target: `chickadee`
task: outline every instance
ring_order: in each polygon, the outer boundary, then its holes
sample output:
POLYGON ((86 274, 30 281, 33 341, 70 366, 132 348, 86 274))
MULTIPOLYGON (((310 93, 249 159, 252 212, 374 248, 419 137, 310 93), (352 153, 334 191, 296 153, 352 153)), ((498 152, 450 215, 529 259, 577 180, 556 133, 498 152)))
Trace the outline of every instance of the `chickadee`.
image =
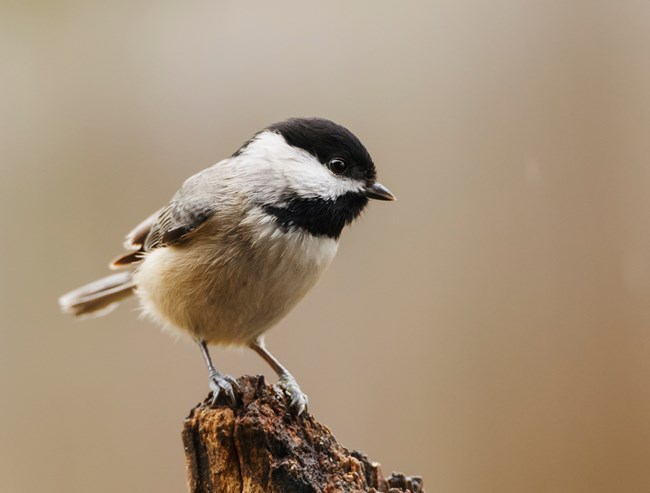
POLYGON ((234 402, 235 379, 214 369, 207 344, 246 345, 258 353, 279 376, 278 384, 289 397, 291 405, 299 414, 305 410, 308 400, 293 376, 264 346, 263 333, 286 315, 317 281, 336 253, 342 229, 359 215, 370 199, 394 201, 393 193, 376 181, 375 167, 369 153, 355 135, 345 128, 326 119, 314 118, 295 118, 271 125, 255 135, 230 157, 188 178, 167 205, 142 222, 127 235, 124 245, 128 252, 113 261, 110 268, 128 270, 103 278, 62 296, 59 301, 63 311, 79 317, 105 315, 120 302, 135 293, 144 312, 165 327, 188 334, 199 344, 209 371, 209 383, 214 402, 222 391, 234 402))

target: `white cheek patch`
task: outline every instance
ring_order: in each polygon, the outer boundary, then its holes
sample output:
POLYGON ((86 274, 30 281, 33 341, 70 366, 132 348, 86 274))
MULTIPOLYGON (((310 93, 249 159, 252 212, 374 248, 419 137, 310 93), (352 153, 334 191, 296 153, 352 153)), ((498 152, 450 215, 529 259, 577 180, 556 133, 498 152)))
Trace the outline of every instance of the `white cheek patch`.
POLYGON ((303 198, 335 199, 350 192, 359 193, 366 184, 362 181, 334 175, 312 155, 306 151, 289 145, 281 135, 267 130, 257 136, 237 158, 235 166, 241 173, 246 175, 246 182, 250 187, 250 192, 257 195, 264 194, 271 201, 279 201, 286 192, 293 192, 303 198))

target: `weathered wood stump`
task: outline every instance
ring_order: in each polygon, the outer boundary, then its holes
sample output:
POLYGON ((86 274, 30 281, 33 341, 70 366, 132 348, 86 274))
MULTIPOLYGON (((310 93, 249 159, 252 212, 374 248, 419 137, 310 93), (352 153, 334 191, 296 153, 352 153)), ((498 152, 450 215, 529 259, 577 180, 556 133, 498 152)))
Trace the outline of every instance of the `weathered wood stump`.
POLYGON ((349 451, 337 442, 330 431, 307 413, 297 416, 288 409, 286 397, 272 386, 265 383, 264 378, 246 376, 239 379, 238 401, 234 409, 220 397, 215 406, 211 406, 209 399, 196 406, 185 421, 182 435, 186 453, 188 485, 191 493, 321 493, 348 492, 425 493, 420 477, 408 477, 395 473, 388 478, 383 477, 378 463, 372 462, 362 453, 349 451))

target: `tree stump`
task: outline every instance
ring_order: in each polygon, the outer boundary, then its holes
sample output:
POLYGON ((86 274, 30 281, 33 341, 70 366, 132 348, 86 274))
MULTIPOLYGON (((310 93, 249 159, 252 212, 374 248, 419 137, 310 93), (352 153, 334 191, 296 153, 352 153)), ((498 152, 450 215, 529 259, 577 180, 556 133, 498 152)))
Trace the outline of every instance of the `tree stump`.
POLYGON ((422 479, 393 473, 388 479, 383 477, 378 463, 372 462, 362 453, 349 451, 337 442, 330 431, 306 412, 299 416, 289 409, 286 397, 273 386, 266 384, 263 377, 244 376, 238 380, 239 388, 237 403, 234 408, 220 396, 215 406, 210 405, 210 397, 195 407, 185 421, 182 436, 186 453, 188 486, 191 493, 324 493, 347 492, 424 493, 422 479))

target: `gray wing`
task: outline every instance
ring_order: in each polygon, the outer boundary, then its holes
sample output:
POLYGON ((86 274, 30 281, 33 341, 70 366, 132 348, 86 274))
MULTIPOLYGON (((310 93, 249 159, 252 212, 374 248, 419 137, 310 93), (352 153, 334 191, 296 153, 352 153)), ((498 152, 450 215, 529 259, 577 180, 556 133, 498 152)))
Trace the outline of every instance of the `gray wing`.
POLYGON ((178 202, 172 201, 169 205, 161 210, 156 221, 150 229, 149 233, 144 240, 143 247, 146 252, 159 247, 178 244, 182 242, 211 216, 214 211, 212 206, 207 204, 194 204, 186 202, 178 202))
POLYGON ((201 190, 205 185, 205 180, 198 179, 198 174, 186 181, 181 189, 175 194, 170 203, 150 216, 133 229, 126 237, 124 246, 131 251, 115 259, 109 266, 114 269, 128 267, 140 261, 145 253, 160 247, 180 244, 188 239, 215 211, 214 195, 201 190))

